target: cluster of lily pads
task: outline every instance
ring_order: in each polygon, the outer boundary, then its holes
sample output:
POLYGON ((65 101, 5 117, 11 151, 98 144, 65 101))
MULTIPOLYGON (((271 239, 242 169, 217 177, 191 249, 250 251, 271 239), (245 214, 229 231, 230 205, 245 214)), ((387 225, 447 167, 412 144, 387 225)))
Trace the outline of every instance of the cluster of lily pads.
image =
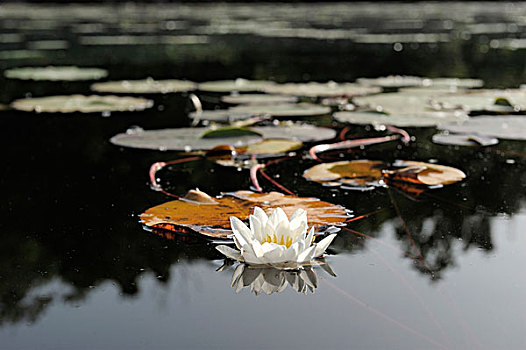
MULTIPOLYGON (((398 142, 402 145, 411 142, 410 134, 401 128, 439 128, 441 132, 433 136, 433 143, 471 146, 487 146, 496 144, 500 138, 526 140, 526 89, 494 90, 482 89, 483 82, 477 79, 429 78, 410 76, 390 76, 372 79, 363 77, 355 82, 336 82, 282 83, 241 79, 197 83, 185 80, 157 80, 151 79, 96 82, 90 88, 98 95, 79 95, 26 98, 13 101, 10 106, 16 110, 40 113, 82 113, 139 112, 152 107, 154 95, 181 93, 192 102, 194 110, 188 114, 192 125, 188 127, 151 130, 132 128, 111 138, 113 144, 123 147, 177 152, 186 158, 152 164, 149 175, 154 189, 179 198, 146 210, 141 216, 142 224, 156 234, 172 239, 182 234, 217 240, 234 240, 237 250, 225 245, 218 249, 227 256, 251 265, 288 269, 304 269, 313 264, 326 264, 320 257, 334 237, 334 226, 344 225, 353 215, 346 208, 314 198, 298 196, 265 174, 264 169, 275 162, 295 158, 311 159, 320 163, 304 170, 302 178, 324 186, 370 190, 380 187, 396 187, 417 195, 422 191, 462 181, 466 176, 461 170, 446 166, 410 160, 390 162, 366 159, 332 162, 325 162, 321 155, 328 151, 342 152, 350 148, 386 142, 398 142), (253 185, 252 191, 237 191, 213 197, 196 189, 182 197, 166 192, 158 182, 156 174, 165 165, 205 158, 220 165, 247 168, 253 185), (318 120, 328 125, 352 126, 358 128, 371 124, 379 135, 371 138, 348 139, 343 131, 339 135, 335 129, 316 125, 318 120), (280 192, 264 192, 257 175, 265 176, 280 192), (215 109, 202 109, 202 99, 213 100, 215 109), (232 216, 251 224, 250 230, 240 222, 228 220, 232 216), (307 222, 316 232, 307 233, 307 222), (258 207, 255 214, 251 215, 254 207, 258 207), (299 208, 303 211, 292 215, 299 208)), ((100 80, 107 77, 108 72, 98 68, 50 67, 15 68, 3 72, 8 79, 70 81, 77 80, 100 80)), ((312 290, 313 282, 307 283, 294 282, 300 291, 312 290)), ((243 286, 242 267, 234 277, 233 284, 243 286)), ((304 274, 311 277, 310 268, 304 274)))

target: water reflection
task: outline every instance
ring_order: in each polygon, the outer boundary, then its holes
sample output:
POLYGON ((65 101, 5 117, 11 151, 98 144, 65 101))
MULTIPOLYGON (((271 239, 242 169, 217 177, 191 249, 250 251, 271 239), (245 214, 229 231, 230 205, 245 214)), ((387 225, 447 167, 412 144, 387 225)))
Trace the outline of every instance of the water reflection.
MULTIPOLYGON (((278 269, 271 267, 253 267, 246 264, 242 263, 237 265, 233 272, 232 277, 231 285, 238 294, 244 288, 249 287, 250 291, 258 295, 262 293, 269 295, 283 292, 289 286, 298 293, 308 294, 308 292, 313 293, 318 286, 318 278, 313 266, 305 266, 298 269, 288 270, 278 269)), ((324 260, 320 260, 318 266, 322 266, 324 270, 335 277, 330 267, 324 260)))

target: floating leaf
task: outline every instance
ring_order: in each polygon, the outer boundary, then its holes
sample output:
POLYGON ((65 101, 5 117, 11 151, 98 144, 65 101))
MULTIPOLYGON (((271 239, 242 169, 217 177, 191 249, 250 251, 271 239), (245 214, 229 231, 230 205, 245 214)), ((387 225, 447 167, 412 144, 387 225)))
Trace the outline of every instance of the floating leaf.
MULTIPOLYGON (((31 50, 64 50, 68 49, 70 45, 68 41, 64 40, 37 40, 39 41, 34 41, 28 42, 27 47, 31 50)), ((84 79, 82 80, 86 80, 88 79, 84 79)))
POLYGON ((290 139, 305 142, 314 142, 326 140, 334 138, 336 135, 336 131, 332 129, 324 127, 319 127, 307 124, 294 124, 290 125, 267 126, 253 127, 251 129, 261 134, 266 139, 290 139))
POLYGON ((253 133, 242 136, 203 138, 203 134, 213 129, 207 128, 178 128, 174 129, 148 130, 130 130, 129 132, 118 134, 109 140, 115 145, 134 148, 159 150, 164 151, 171 150, 189 152, 195 150, 208 150, 220 145, 229 145, 238 147, 253 143, 261 140, 261 136, 253 133))
POLYGON ((274 104, 293 103, 297 102, 297 98, 294 96, 277 95, 267 94, 238 94, 234 95, 222 96, 221 101, 226 103, 233 104, 253 105, 274 104))
POLYGON ((457 123, 467 119, 467 115, 462 112, 439 112, 425 111, 417 113, 399 114, 387 114, 371 112, 352 112, 344 111, 342 112, 336 112, 333 116, 338 122, 345 123, 363 125, 390 125, 402 127, 430 127, 446 123, 457 123))
POLYGON ((470 118, 462 124, 446 124, 437 126, 439 129, 446 130, 455 133, 474 134, 482 136, 496 137, 500 139, 522 140, 526 140, 526 116, 478 116, 470 118))
POLYGON ((371 189, 376 186, 382 186, 384 181, 402 181, 418 185, 434 186, 435 185, 445 185, 460 181, 465 178, 465 174, 461 171, 455 168, 434 164, 412 161, 396 161, 391 167, 389 164, 379 161, 359 160, 319 164, 305 171, 303 176, 308 180, 320 183, 329 186, 349 186, 368 189, 371 189))
POLYGON ((25 80, 48 81, 70 81, 93 80, 97 80, 106 77, 108 74, 107 70, 96 68, 81 68, 74 66, 50 66, 46 67, 33 67, 15 68, 4 71, 5 78, 25 80))
POLYGON ((224 128, 210 129, 204 132, 201 136, 201 138, 211 139, 212 138, 227 138, 244 136, 251 135, 261 137, 262 135, 257 132, 247 128, 225 127, 224 128))
POLYGON ((331 108, 329 107, 308 103, 287 103, 285 104, 261 105, 243 105, 232 107, 228 110, 236 112, 248 113, 254 116, 259 115, 269 115, 275 117, 300 117, 324 115, 331 113, 331 108))
POLYGON ((460 93, 436 96, 431 103, 435 108, 444 110, 457 109, 461 109, 468 112, 473 111, 482 111, 511 112, 526 109, 526 91, 519 89, 511 89, 507 90, 467 90, 460 93))
POLYGON ((91 86, 91 89, 98 92, 121 93, 146 94, 156 94, 161 93, 161 94, 181 92, 191 91, 196 88, 196 83, 185 80, 177 80, 173 79, 165 80, 155 80, 151 78, 146 78, 148 79, 138 80, 112 81, 100 83, 96 83, 91 86))
POLYGON ((314 82, 301 84, 297 83, 277 84, 266 87, 264 91, 268 93, 287 95, 311 97, 329 97, 346 96, 350 97, 355 96, 360 96, 382 92, 381 89, 377 87, 367 87, 362 85, 351 83, 337 83, 332 81, 325 83, 318 83, 314 82))
POLYGON ((344 161, 328 163, 322 163, 308 169, 303 173, 303 177, 310 181, 321 183, 327 186, 337 186, 344 185, 356 187, 369 188, 372 186, 382 186, 382 170, 386 168, 386 163, 379 161, 359 160, 353 161, 344 161))
POLYGON ((409 87, 420 86, 424 85, 425 79, 420 77, 413 76, 409 76, 391 75, 391 76, 375 78, 358 78, 357 82, 365 86, 376 86, 386 88, 396 88, 409 87))
POLYGON ((265 140, 243 147, 238 148, 238 152, 242 154, 251 155, 276 155, 281 154, 300 149, 303 144, 301 141, 282 139, 265 139, 265 140))
POLYGON ((189 229, 196 233, 216 238, 225 238, 231 234, 229 216, 235 216, 242 220, 246 220, 253 211, 253 206, 259 206, 268 213, 278 207, 282 208, 289 217, 297 208, 304 208, 307 212, 309 226, 316 225, 340 225, 348 219, 349 214, 345 208, 313 198, 289 196, 277 192, 263 193, 256 193, 249 191, 239 191, 225 194, 219 198, 212 199, 208 195, 202 196, 194 196, 190 190, 191 199, 185 198, 161 204, 145 211, 140 217, 145 226, 180 232, 189 229))
POLYGON ((38 113, 42 112, 53 113, 57 112, 64 113, 68 113, 79 112, 83 113, 113 111, 141 111, 153 106, 153 101, 142 98, 109 96, 95 96, 72 95, 68 96, 53 96, 47 97, 22 99, 14 101, 11 105, 12 108, 23 111, 34 111, 38 113))
POLYGON ((432 136, 432 142, 439 144, 448 145, 471 146, 489 146, 494 145, 499 143, 498 139, 493 137, 481 136, 473 134, 456 134, 444 133, 440 133, 432 136))
POLYGON ((435 164, 413 161, 404 161, 397 161, 392 165, 401 169, 393 170, 384 170, 384 176, 386 181, 389 180, 401 181, 424 185, 430 186, 451 184, 463 180, 466 176, 463 172, 458 169, 452 167, 435 164))
POLYGON ((189 113, 189 118, 196 120, 204 120, 216 122, 221 123, 231 123, 235 121, 245 120, 254 117, 254 114, 243 111, 233 111, 229 109, 219 109, 217 110, 208 110, 196 111, 189 113))
POLYGON ((208 92, 224 93, 231 92, 250 92, 263 91, 265 87, 275 84, 274 82, 270 81, 260 81, 248 80, 240 78, 233 80, 227 80, 206 82, 198 84, 198 90, 208 92))

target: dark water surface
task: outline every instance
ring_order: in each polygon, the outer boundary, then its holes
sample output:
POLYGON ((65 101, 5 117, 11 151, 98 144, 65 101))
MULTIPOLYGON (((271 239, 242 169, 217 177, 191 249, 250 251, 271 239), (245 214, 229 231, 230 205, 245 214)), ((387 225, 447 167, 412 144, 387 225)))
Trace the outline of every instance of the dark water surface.
MULTIPOLYGON (((212 243, 196 239, 168 240, 145 231, 137 220, 141 211, 171 199, 150 189, 147 172, 151 163, 175 159, 175 153, 124 149, 110 144, 108 138, 135 125, 148 129, 189 125, 187 95, 152 96, 157 106, 145 112, 83 115, 79 113, 64 115, 0 111, 2 162, 0 217, 0 349, 157 349, 222 348, 523 349, 526 345, 526 236, 526 143, 503 140, 499 145, 482 149, 435 145, 430 142, 435 128, 407 129, 417 139, 408 148, 386 143, 347 155, 346 159, 411 159, 455 166, 467 173, 466 181, 429 192, 415 200, 392 188, 372 191, 330 190, 297 176, 315 163, 309 160, 294 160, 268 168, 268 173, 299 194, 343 205, 358 215, 377 212, 371 216, 346 226, 358 233, 342 230, 329 250, 328 262, 337 277, 317 268, 317 289, 305 296, 289 286, 281 293, 254 295, 247 287, 237 294, 230 284, 235 266, 216 271, 224 262, 212 243), (424 260, 406 255, 419 250, 424 260)), ((356 77, 404 74, 482 78, 490 88, 517 87, 526 81, 524 4, 457 4, 358 5, 244 6, 208 6, 47 7, 0 5, 0 33, 22 34, 22 41, 0 43, 0 68, 27 65, 70 64, 108 68, 110 80, 141 78, 183 78, 198 81, 243 77, 281 81, 353 81, 356 77), (362 33, 442 33, 451 40, 441 43, 402 43, 402 50, 393 43, 367 44, 353 38, 326 40, 253 34, 272 25, 299 28, 342 28, 362 33), (190 45, 82 45, 81 36, 106 35, 207 35, 210 43, 190 45), (32 41, 66 39, 70 49, 39 51, 40 57, 22 58, 32 41), (260 23, 258 29, 247 31, 246 26, 260 23)), ((210 194, 251 188, 248 173, 202 161, 169 167, 158 174, 170 192, 182 194, 196 186, 210 194)), ((0 103, 7 104, 16 98, 89 92, 89 82, 64 83, 19 81, 0 78, 0 103)), ((269 270, 269 282, 286 278, 269 270)), ((363 127, 353 127, 350 134, 365 135, 363 127)), ((276 190, 267 181, 261 184, 267 190, 276 190)), ((321 122, 342 128, 328 119, 321 122)))

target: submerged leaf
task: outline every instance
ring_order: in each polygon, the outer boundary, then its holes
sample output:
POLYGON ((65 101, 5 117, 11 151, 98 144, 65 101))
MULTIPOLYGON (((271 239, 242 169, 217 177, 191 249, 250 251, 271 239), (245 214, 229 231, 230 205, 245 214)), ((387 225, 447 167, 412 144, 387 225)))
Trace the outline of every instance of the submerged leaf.
POLYGON ((239 191, 230 193, 225 193, 222 197, 214 199, 215 203, 210 203, 209 199, 202 196, 194 196, 192 200, 184 199, 172 201, 156 206, 145 211, 140 217, 143 224, 149 227, 160 228, 178 232, 184 231, 185 228, 209 237, 224 238, 231 234, 229 216, 235 216, 242 220, 246 220, 253 211, 253 206, 259 206, 269 214, 277 207, 282 208, 289 217, 297 208, 304 208, 307 212, 309 226, 316 225, 339 225, 345 222, 349 216, 347 210, 341 206, 322 201, 315 198, 288 196, 277 192, 263 193, 256 193, 249 191, 239 191))
POLYGON ((105 77, 108 75, 108 71, 104 69, 79 67, 73 66, 50 66, 46 67, 31 67, 15 68, 4 71, 5 78, 25 80, 48 81, 70 81, 93 80, 97 80, 105 77))
POLYGON ((58 112, 63 113, 68 113, 79 112, 84 113, 112 111, 141 111, 153 106, 153 101, 142 98, 110 96, 99 96, 93 95, 89 96, 77 95, 72 95, 68 96, 55 96, 36 98, 29 98, 17 100, 12 103, 11 107, 18 110, 31 112, 32 111, 39 113, 41 112, 54 113, 58 112))
POLYGON ((146 78, 148 79, 136 80, 111 81, 100 83, 96 83, 91 86, 91 89, 98 92, 120 93, 149 94, 160 93, 162 94, 191 91, 196 88, 196 83, 190 81, 184 80, 166 79, 168 80, 155 80, 151 78, 146 78))

